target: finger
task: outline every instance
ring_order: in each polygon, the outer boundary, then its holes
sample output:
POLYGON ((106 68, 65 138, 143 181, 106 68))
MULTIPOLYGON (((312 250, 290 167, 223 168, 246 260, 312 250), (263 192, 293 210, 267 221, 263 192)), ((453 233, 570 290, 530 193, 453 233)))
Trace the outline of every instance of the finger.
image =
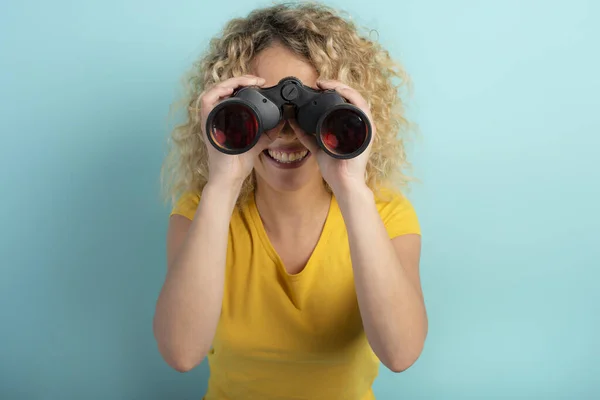
POLYGON ((341 82, 333 80, 320 80, 316 82, 320 89, 329 90, 334 90, 351 103, 360 108, 364 111, 368 113, 369 107, 367 102, 359 92, 347 85, 341 82))
POLYGON ((318 145, 315 137, 307 134, 297 123, 294 119, 289 119, 288 121, 290 125, 296 134, 299 140, 311 153, 316 154, 320 149, 318 145))
POLYGON ((244 75, 237 77, 231 78, 219 83, 206 91, 197 98, 193 107, 194 111, 201 110, 210 110, 221 100, 232 95, 236 88, 243 86, 261 86, 265 84, 265 79, 251 75, 244 75))
POLYGON ((324 89, 335 89, 336 87, 347 86, 349 86, 339 81, 335 80, 319 79, 316 83, 319 88, 324 89))
POLYGON ((221 98, 232 94, 237 87, 250 86, 262 86, 265 82, 264 78, 248 75, 232 78, 231 78, 219 83, 211 88, 202 96, 202 100, 204 107, 212 107, 221 98))
POLYGON ((204 108, 208 107, 211 108, 221 99, 229 96, 233 93, 234 89, 230 87, 224 87, 216 86, 201 96, 200 102, 204 108))
POLYGON ((267 81, 263 78, 249 75, 242 76, 231 78, 217 84, 215 87, 230 87, 233 89, 244 86, 261 86, 267 81))

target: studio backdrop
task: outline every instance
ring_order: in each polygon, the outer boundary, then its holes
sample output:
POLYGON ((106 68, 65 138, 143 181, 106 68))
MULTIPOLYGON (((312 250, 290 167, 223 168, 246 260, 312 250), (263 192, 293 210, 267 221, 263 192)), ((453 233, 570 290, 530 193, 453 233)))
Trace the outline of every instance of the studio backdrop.
MULTIPOLYGON (((358 24, 369 28, 411 74, 414 91, 408 105, 409 118, 419 127, 408 147, 416 181, 408 194, 419 216, 423 232, 422 279, 429 319, 429 333, 422 356, 408 371, 395 375, 382 366, 374 390, 379 400, 414 399, 600 399, 600 163, 600 1, 462 0, 334 1, 327 3, 347 11, 358 24)), ((184 375, 169 368, 159 355, 152 332, 154 306, 165 275, 165 239, 169 208, 160 198, 159 175, 170 127, 169 107, 181 94, 181 78, 226 21, 270 2, 246 1, 158 1, 154 0, 34 1, 2 0, 0 12, 0 400, 75 399, 200 399, 205 392, 208 373, 206 362, 184 375)))

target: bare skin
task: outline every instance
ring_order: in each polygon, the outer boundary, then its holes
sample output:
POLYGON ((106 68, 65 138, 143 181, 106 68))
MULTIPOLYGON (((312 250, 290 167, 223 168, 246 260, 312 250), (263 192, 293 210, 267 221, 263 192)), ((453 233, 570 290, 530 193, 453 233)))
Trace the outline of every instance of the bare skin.
MULTIPOLYGON (((243 181, 254 168, 257 178, 256 203, 268 236, 290 274, 296 274, 303 269, 318 240, 326 218, 331 196, 322 184, 323 178, 330 185, 339 204, 347 228, 359 307, 366 335, 374 352, 390 370, 400 372, 413 364, 421 353, 427 331, 427 318, 419 279, 420 235, 405 235, 390 240, 376 208, 373 194, 363 180, 370 149, 352 160, 336 160, 321 152, 312 137, 306 135, 292 119, 267 132, 250 152, 237 156, 224 155, 209 146, 210 178, 204 190, 193 222, 177 215, 171 217, 167 240, 168 272, 156 306, 154 330, 159 349, 167 362, 178 371, 188 371, 200 363, 209 351, 219 318, 223 293, 227 231, 232 212, 243 181), (311 151, 299 168, 282 169, 262 152, 266 149, 285 152, 311 151)), ((231 79, 218 85, 202 95, 201 107, 203 121, 220 99, 229 96, 235 87, 254 85, 270 86, 287 76, 295 76, 308 86, 335 90, 370 116, 368 105, 357 91, 337 81, 317 82, 318 74, 308 62, 281 46, 273 45, 257 55, 252 66, 254 75, 231 79)))

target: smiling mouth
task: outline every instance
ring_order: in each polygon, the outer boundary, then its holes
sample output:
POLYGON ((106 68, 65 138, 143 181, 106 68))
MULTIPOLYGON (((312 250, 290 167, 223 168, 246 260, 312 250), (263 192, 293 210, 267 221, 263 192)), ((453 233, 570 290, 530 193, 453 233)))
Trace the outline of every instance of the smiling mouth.
POLYGON ((268 149, 263 151, 266 156, 278 163, 283 164, 290 165, 297 164, 303 161, 309 154, 309 150, 301 150, 294 152, 283 152, 275 150, 268 149))

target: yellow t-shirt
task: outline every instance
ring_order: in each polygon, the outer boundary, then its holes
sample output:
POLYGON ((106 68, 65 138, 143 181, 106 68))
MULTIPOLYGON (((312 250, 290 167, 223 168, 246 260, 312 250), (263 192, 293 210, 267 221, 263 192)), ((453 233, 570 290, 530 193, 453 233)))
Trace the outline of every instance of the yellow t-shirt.
MULTIPOLYGON (((293 275, 288 274, 267 235, 254 201, 254 196, 250 196, 251 200, 240 209, 236 208, 230 222, 222 313, 208 358, 211 371, 205 400, 291 400, 295 399, 326 400, 374 400, 371 386, 378 373, 379 361, 369 346, 362 324, 355 292, 347 232, 337 201, 333 196, 321 236, 306 266, 300 273, 293 275)), ((377 207, 390 238, 405 234, 420 233, 418 220, 410 201, 396 194, 391 200, 377 200, 377 207)), ((172 212, 193 219, 199 200, 198 194, 188 193, 180 198, 172 212)))

